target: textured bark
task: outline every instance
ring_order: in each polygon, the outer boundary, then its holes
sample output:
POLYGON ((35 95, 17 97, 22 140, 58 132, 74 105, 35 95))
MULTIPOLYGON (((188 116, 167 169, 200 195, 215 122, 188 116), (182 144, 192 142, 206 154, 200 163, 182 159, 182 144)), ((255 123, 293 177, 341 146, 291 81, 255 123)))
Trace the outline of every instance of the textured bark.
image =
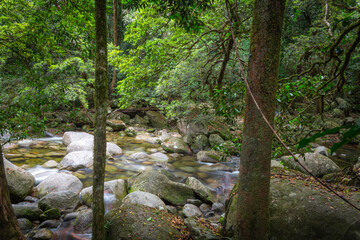
MULTIPOLYGON (((273 133, 266 124, 248 93, 247 92, 245 111, 245 124, 243 136, 243 143, 239 173, 237 217, 237 226, 236 239, 268 239, 269 235, 269 198, 270 176, 270 165, 273 133)), ((250 58, 248 68, 248 79, 251 91, 263 112, 271 124, 273 124, 275 108, 275 98, 277 87, 277 82, 281 40, 281 34, 285 4, 285 0, 256 0, 253 15, 253 19, 251 31, 250 58)))
POLYGON ((92 240, 100 240, 105 239, 104 218, 104 178, 106 159, 106 124, 108 87, 107 82, 108 82, 107 75, 107 33, 106 10, 106 0, 96 0, 95 5, 96 49, 95 78, 95 120, 94 143, 94 150, 93 195, 93 213, 92 236, 92 240))
POLYGON ((11 204, 9 191, 5 173, 4 162, 2 150, 2 146, 0 144, 0 239, 13 240, 20 240, 24 239, 24 238, 20 229, 15 215, 11 204))

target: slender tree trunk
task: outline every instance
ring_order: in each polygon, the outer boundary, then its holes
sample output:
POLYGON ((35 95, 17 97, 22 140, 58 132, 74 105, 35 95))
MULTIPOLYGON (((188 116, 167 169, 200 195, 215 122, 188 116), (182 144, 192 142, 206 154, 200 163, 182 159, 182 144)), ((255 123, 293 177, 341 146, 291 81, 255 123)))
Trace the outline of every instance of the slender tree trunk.
MULTIPOLYGON (((113 0, 113 12, 114 18, 113 16, 114 34, 114 46, 118 46, 121 43, 123 34, 121 34, 122 26, 123 25, 122 22, 122 4, 121 0, 113 0), (120 30, 120 35, 119 32, 119 28, 120 30)), ((114 65, 113 73, 113 77, 110 89, 110 94, 112 94, 115 86, 116 80, 116 70, 114 65)))
MULTIPOLYGON (((251 239, 264 240, 269 238, 269 201, 270 179, 270 165, 273 133, 266 124, 248 93, 246 95, 245 118, 245 124, 243 136, 243 145, 241 155, 241 161, 239 173, 236 239, 251 239)), ((251 91, 263 112, 272 125, 274 118, 279 62, 281 39, 281 34, 285 4, 285 0, 256 0, 253 15, 251 34, 250 52, 251 54, 248 67, 248 79, 251 91)))
POLYGON ((17 219, 14 213, 11 203, 9 191, 7 182, 6 177, 4 165, 4 161, 1 143, 0 146, 0 239, 13 240, 23 240, 24 238, 18 224, 17 219))
POLYGON ((92 240, 101 240, 105 239, 104 218, 104 176, 106 160, 106 123, 108 87, 107 70, 107 32, 106 9, 106 0, 95 0, 95 16, 96 38, 96 51, 95 84, 95 120, 94 143, 94 152, 93 195, 93 211, 92 240))

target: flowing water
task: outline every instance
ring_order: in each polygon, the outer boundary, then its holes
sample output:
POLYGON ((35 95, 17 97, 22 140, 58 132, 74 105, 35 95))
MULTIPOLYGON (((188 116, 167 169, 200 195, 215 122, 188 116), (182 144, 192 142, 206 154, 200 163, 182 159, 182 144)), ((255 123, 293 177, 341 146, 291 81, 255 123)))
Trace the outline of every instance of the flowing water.
MULTIPOLYGON (((134 160, 129 158, 130 155, 137 152, 145 152, 149 154, 156 152, 163 152, 159 144, 153 144, 130 137, 121 137, 114 133, 107 133, 107 140, 115 143, 122 148, 123 154, 107 160, 106 168, 105 181, 116 179, 126 179, 140 172, 147 170, 162 168, 166 169, 175 174, 178 178, 180 182, 185 180, 186 177, 191 176, 195 177, 201 181, 216 193, 224 196, 216 196, 223 201, 228 189, 231 189, 238 173, 237 171, 239 162, 239 158, 233 158, 233 161, 219 164, 205 163, 198 162, 195 155, 175 156, 168 154, 169 160, 166 162, 157 162, 145 160, 134 160)), ((66 147, 62 145, 62 137, 49 137, 36 139, 31 141, 27 140, 18 142, 18 147, 5 149, 5 157, 16 165, 22 167, 34 175, 37 184, 49 176, 60 171, 56 167, 50 168, 42 166, 46 161, 53 160, 59 163, 66 154, 66 147)), ((80 169, 72 173, 82 181, 85 187, 92 186, 92 169, 80 169)))

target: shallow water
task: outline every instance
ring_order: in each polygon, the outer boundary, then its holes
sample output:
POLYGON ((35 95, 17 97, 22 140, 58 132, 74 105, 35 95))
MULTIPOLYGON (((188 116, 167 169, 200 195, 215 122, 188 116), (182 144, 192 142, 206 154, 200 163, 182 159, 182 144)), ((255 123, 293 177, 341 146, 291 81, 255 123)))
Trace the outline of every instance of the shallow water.
MULTIPOLYGON (((117 179, 126 179, 138 173, 146 170, 163 168, 168 170, 176 175, 181 183, 186 177, 191 176, 195 177, 201 181, 218 195, 222 195, 227 194, 227 189, 231 189, 238 174, 237 170, 238 166, 238 159, 222 164, 213 166, 211 163, 202 163, 197 161, 195 155, 189 156, 174 157, 167 153, 169 160, 166 162, 158 162, 147 160, 146 161, 129 159, 129 156, 134 153, 143 151, 149 154, 156 152, 161 152, 165 153, 161 148, 159 144, 153 144, 130 137, 121 137, 114 133, 107 133, 107 140, 115 143, 122 148, 123 154, 112 159, 108 159, 105 170, 105 181, 117 179), (216 169, 224 169, 227 171, 221 170, 216 169)), ((16 165, 24 168, 34 175, 37 184, 49 176, 58 172, 58 168, 46 168, 41 165, 50 160, 54 160, 59 163, 66 154, 66 148, 62 144, 62 138, 58 137, 50 137, 48 138, 34 139, 32 143, 25 142, 15 149, 5 149, 5 157, 16 165)), ((72 173, 82 181, 85 187, 92 186, 92 169, 80 169, 72 173)), ((218 196, 219 200, 224 201, 224 196, 218 196)))

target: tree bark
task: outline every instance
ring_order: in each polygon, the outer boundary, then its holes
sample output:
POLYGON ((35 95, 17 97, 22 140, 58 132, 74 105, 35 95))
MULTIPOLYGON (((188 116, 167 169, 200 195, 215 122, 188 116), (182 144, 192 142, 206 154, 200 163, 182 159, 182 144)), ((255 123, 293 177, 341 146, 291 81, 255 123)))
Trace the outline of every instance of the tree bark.
MULTIPOLYGON (((122 39, 122 34, 119 34, 119 26, 121 30, 122 28, 122 2, 118 0, 113 0, 113 12, 114 36, 114 46, 118 46, 121 43, 122 39), (120 23, 120 24, 117 23, 121 22, 120 23)), ((115 86, 116 80, 116 70, 114 65, 113 73, 113 77, 110 89, 110 94, 112 94, 115 86)))
POLYGON ((15 240, 23 240, 24 238, 18 224, 17 219, 14 213, 11 203, 9 191, 5 173, 3 153, 2 152, 2 147, 0 144, 0 239, 15 240))
MULTIPOLYGON (((247 91, 245 110, 245 122, 239 174, 236 239, 251 239, 264 240, 269 238, 269 232, 270 228, 269 219, 270 165, 273 133, 266 124, 256 107, 248 92, 247 91)), ((280 55, 281 35, 285 4, 285 0, 256 0, 254 8, 252 26, 251 30, 250 57, 248 68, 248 79, 251 91, 266 117, 273 126, 275 106, 278 72, 280 55)))
POLYGON ((106 9, 106 0, 95 0, 95 16, 96 38, 95 88, 95 120, 94 143, 94 150, 93 195, 93 213, 92 236, 92 240, 101 240, 105 239, 104 218, 104 178, 106 159, 106 126, 107 104, 108 89, 107 68, 107 32, 106 9))

